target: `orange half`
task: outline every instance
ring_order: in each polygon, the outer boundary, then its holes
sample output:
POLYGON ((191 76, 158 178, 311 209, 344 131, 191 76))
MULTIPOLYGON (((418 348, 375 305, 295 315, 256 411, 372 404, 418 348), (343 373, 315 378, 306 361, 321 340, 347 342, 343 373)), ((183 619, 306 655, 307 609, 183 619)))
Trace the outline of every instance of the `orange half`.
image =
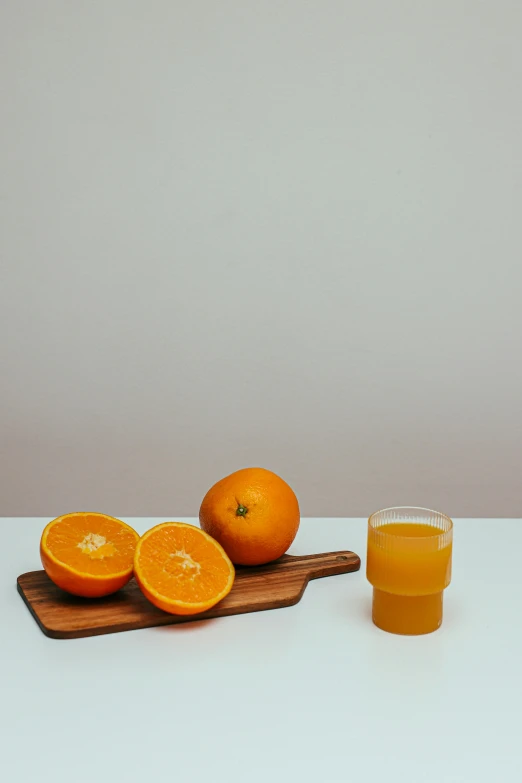
POLYGON ((152 528, 141 537, 136 547, 134 559, 134 574, 140 588, 149 601, 159 608, 172 614, 187 615, 199 613, 209 609, 223 599, 231 590, 235 575, 234 567, 221 545, 198 527, 179 522, 166 522, 152 528))
POLYGON ((100 513, 73 513, 56 518, 47 525, 42 534, 40 545, 40 552, 42 563, 50 579, 62 589, 72 594, 84 597, 101 597, 115 592, 126 584, 132 576, 134 552, 140 536, 135 530, 120 520, 100 513))

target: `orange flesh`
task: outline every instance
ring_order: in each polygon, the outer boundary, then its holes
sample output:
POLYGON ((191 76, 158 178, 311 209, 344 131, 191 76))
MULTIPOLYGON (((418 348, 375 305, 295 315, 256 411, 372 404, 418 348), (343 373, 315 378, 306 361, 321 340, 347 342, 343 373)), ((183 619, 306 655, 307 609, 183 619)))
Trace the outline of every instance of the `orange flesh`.
POLYGON ((143 536, 138 545, 135 557, 135 573, 139 584, 147 597, 159 607, 169 611, 192 606, 198 611, 203 611, 212 606, 229 592, 234 578, 233 566, 220 545, 198 528, 182 523, 165 523, 157 526, 143 536))
POLYGON ((132 568, 133 558, 137 537, 135 532, 118 521, 102 515, 92 514, 76 514, 63 518, 51 526, 42 544, 54 559, 78 572, 98 576, 115 574, 132 568))

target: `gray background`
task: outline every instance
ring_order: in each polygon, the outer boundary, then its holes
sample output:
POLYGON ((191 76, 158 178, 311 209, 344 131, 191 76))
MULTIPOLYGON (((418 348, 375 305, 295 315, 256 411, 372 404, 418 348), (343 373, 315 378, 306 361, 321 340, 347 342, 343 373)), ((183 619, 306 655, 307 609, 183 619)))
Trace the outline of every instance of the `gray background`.
POLYGON ((51 515, 89 508, 124 515, 193 515, 209 485, 235 468, 259 463, 282 474, 297 491, 304 515, 361 516, 387 504, 425 504, 454 515, 520 516, 521 406, 522 3, 473 1, 223 0, 4 1, 0 2, 1 416, 0 514, 51 515))

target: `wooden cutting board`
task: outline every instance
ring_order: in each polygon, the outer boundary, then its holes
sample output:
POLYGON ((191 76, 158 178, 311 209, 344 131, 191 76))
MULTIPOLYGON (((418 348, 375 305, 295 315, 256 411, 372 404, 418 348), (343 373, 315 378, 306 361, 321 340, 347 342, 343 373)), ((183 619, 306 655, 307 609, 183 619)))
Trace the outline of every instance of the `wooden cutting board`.
POLYGON ((18 577, 17 584, 18 591, 43 632, 51 638, 70 639, 172 624, 286 607, 299 603, 309 580, 356 571, 360 569, 360 558, 350 550, 304 556, 286 556, 268 565, 256 567, 238 567, 233 588, 226 598, 210 610, 193 616, 178 616, 165 613, 147 602, 133 578, 126 587, 114 594, 100 599, 83 599, 67 594, 51 582, 44 571, 28 572, 18 577))

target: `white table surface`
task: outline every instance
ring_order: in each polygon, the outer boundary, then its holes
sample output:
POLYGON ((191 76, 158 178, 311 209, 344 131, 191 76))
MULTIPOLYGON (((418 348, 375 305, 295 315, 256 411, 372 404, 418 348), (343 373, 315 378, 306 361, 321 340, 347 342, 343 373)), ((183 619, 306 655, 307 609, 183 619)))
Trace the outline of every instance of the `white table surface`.
MULTIPOLYGON (((371 589, 365 578, 366 522, 360 519, 304 519, 291 554, 351 549, 362 557, 361 572, 311 581, 299 605, 287 609, 76 640, 51 640, 42 634, 16 590, 16 575, 39 568, 38 537, 48 519, 0 519, 1 611, 0 780, 10 783, 69 783, 179 781, 225 783, 308 781, 316 783, 481 783, 522 781, 521 713, 522 697, 522 524, 520 520, 456 520, 452 584, 446 593, 443 627, 424 638, 388 635, 373 626, 370 617, 371 589)), ((160 520, 127 519, 140 533, 160 520)))

